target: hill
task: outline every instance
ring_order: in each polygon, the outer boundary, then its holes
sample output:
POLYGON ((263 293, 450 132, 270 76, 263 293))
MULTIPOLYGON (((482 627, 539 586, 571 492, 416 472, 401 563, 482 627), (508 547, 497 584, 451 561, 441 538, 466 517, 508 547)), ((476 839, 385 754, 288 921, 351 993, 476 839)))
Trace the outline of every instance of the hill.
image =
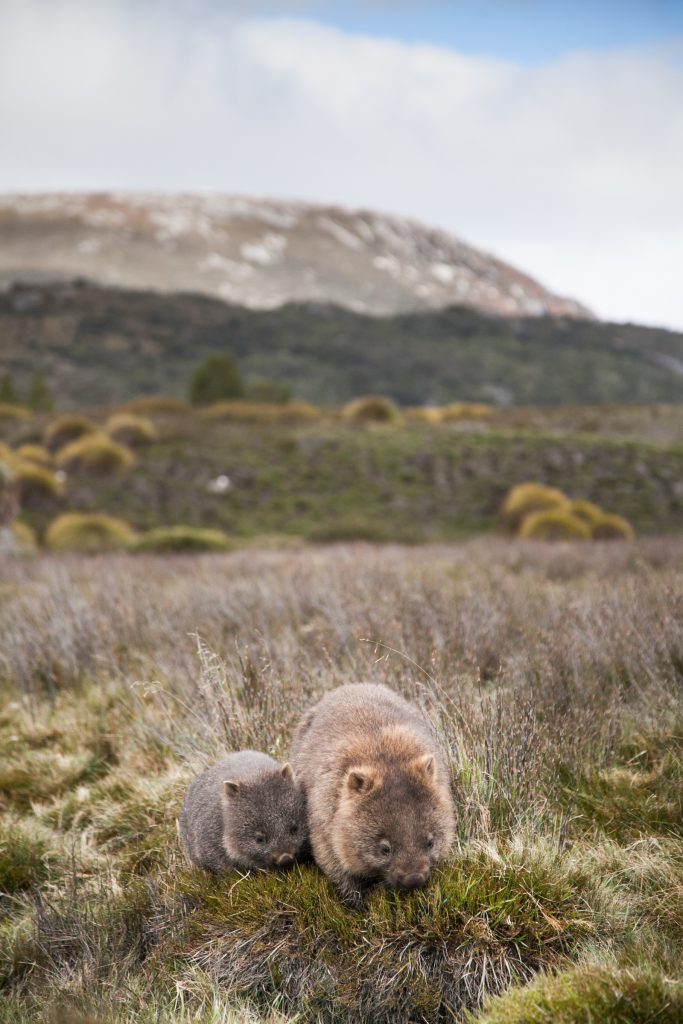
POLYGON ((382 314, 438 308, 459 304, 503 315, 590 315, 578 302, 556 296, 527 275, 451 235, 401 217, 304 203, 221 195, 104 193, 96 194, 0 195, 0 286, 19 280, 57 280, 84 275, 104 285, 165 291, 197 292, 253 308, 272 308, 291 302, 330 302, 356 311, 382 314))
POLYGON ((367 392, 383 392, 405 405, 461 400, 532 405, 683 402, 683 334, 651 328, 558 317, 497 317, 461 307, 383 317, 368 316, 327 304, 288 305, 276 310, 252 310, 203 296, 103 288, 84 283, 17 285, 0 295, 0 372, 10 371, 24 388, 37 368, 43 371, 59 403, 65 407, 117 403, 143 393, 185 394, 193 368, 210 353, 231 352, 246 377, 276 380, 289 385, 294 395, 320 404, 337 404, 367 392))

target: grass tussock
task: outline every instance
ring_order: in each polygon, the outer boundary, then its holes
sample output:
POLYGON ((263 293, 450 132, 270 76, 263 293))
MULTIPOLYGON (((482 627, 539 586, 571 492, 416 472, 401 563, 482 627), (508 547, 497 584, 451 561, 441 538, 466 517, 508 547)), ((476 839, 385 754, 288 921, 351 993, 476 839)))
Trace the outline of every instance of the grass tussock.
POLYGON ((469 1012, 484 1021, 635 1021, 676 1019, 683 963, 682 747, 683 623, 683 548, 677 541, 554 546, 501 539, 449 547, 363 546, 361 573, 357 545, 281 550, 243 549, 216 557, 10 560, 0 586, 0 680, 8 699, 0 712, 0 977, 0 1021, 53 1023, 58 1012, 116 1024, 279 1019, 356 1024, 463 1021, 469 1012), (314 865, 303 864, 282 875, 232 874, 219 880, 184 866, 174 822, 193 774, 232 748, 256 747, 285 760, 299 714, 325 689, 358 678, 384 682, 419 703, 430 717, 448 754, 458 817, 454 851, 422 891, 407 894, 373 891, 361 912, 344 905, 314 865))
POLYGON ((15 452, 18 457, 26 462, 30 462, 49 470, 53 465, 53 459, 51 453, 43 445, 32 443, 27 443, 19 446, 15 452))
POLYGON ((64 494, 66 489, 63 481, 48 468, 23 459, 16 464, 15 477, 18 483, 21 503, 24 508, 32 508, 61 498, 64 494))
POLYGON ((174 553, 225 552, 232 550, 235 545, 223 531, 179 525, 178 526, 162 527, 150 531, 142 536, 132 544, 131 550, 138 553, 174 553))
POLYGON ((504 522, 511 531, 516 532, 522 525, 525 518, 538 513, 553 512, 565 509, 568 503, 566 495, 558 489, 535 483, 522 483, 512 488, 507 495, 500 511, 504 522))
POLYGON ((398 423, 401 419, 401 413, 397 405, 390 399, 384 396, 376 395, 369 395, 353 400, 342 408, 342 417, 350 422, 363 423, 398 423))
POLYGON ((46 547, 55 552, 73 552, 89 554, 126 549, 134 542, 136 535, 133 529, 122 520, 109 516, 94 514, 65 513, 54 520, 50 525, 46 533, 45 540, 46 547))
POLYGON ((633 540, 635 537, 635 533, 631 525, 624 517, 614 514, 603 514, 591 524, 591 534, 594 540, 633 540))
POLYGON ((60 417, 47 426, 44 437, 44 443, 49 452, 54 454, 68 444, 95 432, 97 428, 93 421, 87 417, 79 414, 67 414, 60 417))
POLYGON ((70 473, 97 474, 106 475, 124 473, 134 465, 135 457, 130 449, 102 433, 96 432, 69 443, 59 450, 56 460, 58 466, 70 473))
POLYGON ((574 515, 567 508, 559 508, 538 512, 525 516, 518 533, 519 538, 545 541, 562 540, 589 540, 591 536, 591 528, 584 520, 574 515))
POLYGON ((141 415, 132 413, 119 413, 110 417, 105 424, 105 433, 113 440, 127 447, 135 447, 155 440, 157 436, 157 431, 151 420, 141 415))

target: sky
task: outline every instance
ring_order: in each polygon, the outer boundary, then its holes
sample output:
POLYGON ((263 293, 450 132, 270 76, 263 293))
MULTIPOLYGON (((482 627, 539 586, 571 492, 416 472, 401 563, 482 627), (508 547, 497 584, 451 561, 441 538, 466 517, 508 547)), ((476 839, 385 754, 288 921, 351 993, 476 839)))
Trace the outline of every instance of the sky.
POLYGON ((446 3, 378 0, 331 2, 311 0, 0 0, 0 191, 106 189, 211 190, 328 202, 407 215, 450 231, 523 269, 557 292, 582 300, 601 317, 683 328, 683 0, 573 0, 488 0, 446 3))

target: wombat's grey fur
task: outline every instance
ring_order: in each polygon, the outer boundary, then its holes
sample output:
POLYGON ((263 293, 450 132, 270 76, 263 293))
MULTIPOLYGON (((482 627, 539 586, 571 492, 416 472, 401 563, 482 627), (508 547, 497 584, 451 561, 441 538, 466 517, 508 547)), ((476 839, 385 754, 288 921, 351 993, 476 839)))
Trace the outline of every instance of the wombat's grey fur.
POLYGON ((359 684, 342 686, 330 692, 302 718, 295 737, 291 763, 306 792, 309 839, 316 862, 350 902, 359 903, 364 888, 376 881, 396 887, 413 888, 425 883, 434 864, 447 854, 454 837, 454 812, 446 767, 431 728, 419 710, 383 685, 359 684))
POLYGON ((228 755, 193 781, 189 788, 179 819, 179 834, 185 854, 191 862, 219 874, 235 867, 246 869, 263 869, 283 867, 292 864, 306 840, 306 814, 304 793, 289 764, 283 765, 263 753, 247 750, 228 755))

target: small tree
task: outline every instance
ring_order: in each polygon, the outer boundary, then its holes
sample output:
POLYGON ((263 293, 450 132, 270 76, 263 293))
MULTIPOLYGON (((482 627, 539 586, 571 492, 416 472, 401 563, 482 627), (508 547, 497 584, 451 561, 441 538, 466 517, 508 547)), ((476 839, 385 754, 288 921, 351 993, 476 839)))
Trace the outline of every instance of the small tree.
POLYGON ((18 404, 18 397, 16 392, 11 374, 7 371, 0 379, 0 402, 8 404, 18 404))
POLYGON ((244 389, 241 377, 233 360, 226 355, 209 356, 196 370, 191 381, 189 396, 193 404, 203 405, 227 399, 233 399, 243 397, 244 389))
POLYGON ((32 409, 36 411, 52 411, 54 407, 54 403, 52 394, 41 371, 34 374, 26 404, 32 409))

